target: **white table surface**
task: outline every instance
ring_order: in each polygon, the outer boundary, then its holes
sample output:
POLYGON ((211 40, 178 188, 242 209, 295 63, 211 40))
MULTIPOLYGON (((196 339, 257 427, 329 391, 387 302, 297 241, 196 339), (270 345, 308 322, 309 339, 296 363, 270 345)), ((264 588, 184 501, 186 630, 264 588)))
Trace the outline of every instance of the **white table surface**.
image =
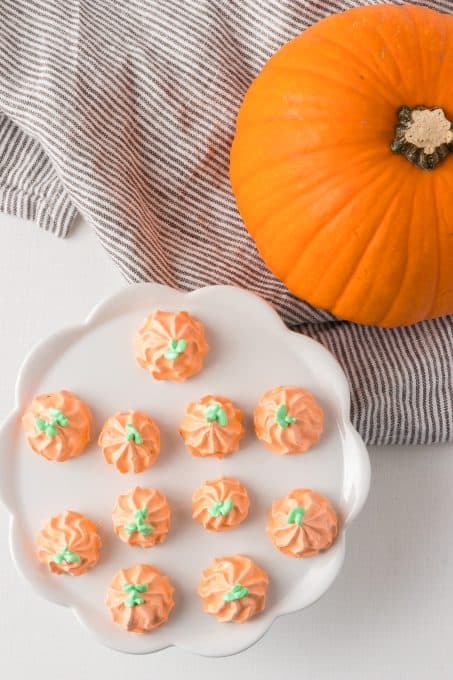
MULTIPOLYGON (((41 599, 17 574, 8 555, 8 515, 0 505, 0 677, 9 679, 92 680, 97 677, 115 680, 132 673, 135 680, 155 679, 214 680, 255 677, 265 680, 296 677, 300 680, 378 680, 421 679, 450 680, 453 676, 451 657, 453 626, 453 523, 452 514, 453 446, 436 447, 371 449, 372 487, 367 506, 350 530, 346 561, 340 577, 324 598, 310 609, 278 620, 258 644, 238 656, 222 659, 204 659, 174 649, 142 657, 124 655, 102 647, 77 623, 70 611, 41 599)), ((84 317, 98 300, 125 285, 91 231, 82 221, 70 239, 62 241, 23 221, 0 214, 0 348, 1 354, 0 419, 4 418, 12 406, 16 374, 26 351, 37 341, 62 326, 84 317)))

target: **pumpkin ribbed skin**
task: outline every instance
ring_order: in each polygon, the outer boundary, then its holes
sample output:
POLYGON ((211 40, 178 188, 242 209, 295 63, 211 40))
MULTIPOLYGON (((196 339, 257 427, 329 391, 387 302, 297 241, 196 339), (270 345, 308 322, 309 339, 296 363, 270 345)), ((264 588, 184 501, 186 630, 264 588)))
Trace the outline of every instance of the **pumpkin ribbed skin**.
POLYGON ((448 119, 453 121, 453 17, 419 7, 379 5, 356 8, 324 19, 290 42, 271 58, 246 95, 237 120, 237 129, 231 152, 231 181, 239 211, 266 264, 296 295, 343 318, 360 323, 387 326, 405 325, 453 312, 453 154, 432 171, 422 170, 390 150, 400 106, 442 107, 448 119))

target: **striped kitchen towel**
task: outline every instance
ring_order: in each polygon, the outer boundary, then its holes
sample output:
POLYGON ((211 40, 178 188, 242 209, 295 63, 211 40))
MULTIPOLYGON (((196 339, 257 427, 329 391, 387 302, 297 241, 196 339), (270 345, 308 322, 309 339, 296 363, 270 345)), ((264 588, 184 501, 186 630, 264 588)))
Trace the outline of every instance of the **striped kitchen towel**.
MULTIPOLYGON (((262 263, 237 213, 228 180, 229 151, 237 112, 246 90, 265 62, 283 43, 323 16, 366 2, 318 0, 0 0, 0 210, 35 220, 40 226, 60 236, 68 235, 77 213, 81 213, 98 234, 101 243, 129 282, 152 280, 187 289, 210 284, 235 284, 260 293, 276 307, 288 325, 319 340, 337 356, 349 377, 352 389, 352 419, 368 444, 447 442, 453 440, 453 316, 426 322, 408 328, 384 330, 344 322, 293 297, 262 263)), ((451 0, 417 3, 448 12, 452 8, 451 0)))

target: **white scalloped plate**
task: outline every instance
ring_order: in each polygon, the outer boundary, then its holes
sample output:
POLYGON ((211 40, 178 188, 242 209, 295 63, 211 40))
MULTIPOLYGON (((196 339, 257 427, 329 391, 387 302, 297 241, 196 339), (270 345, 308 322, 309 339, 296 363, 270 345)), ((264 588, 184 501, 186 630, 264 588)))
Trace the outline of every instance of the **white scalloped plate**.
POLYGON ((369 489, 369 459, 364 445, 349 421, 349 389, 344 373, 332 355, 316 341, 289 331, 269 305, 257 297, 238 288, 218 286, 185 293, 154 284, 142 284, 125 289, 97 306, 84 323, 58 332, 31 351, 21 369, 16 388, 16 407, 1 428, 0 469, 0 496, 11 513, 11 551, 18 569, 45 598, 71 607, 80 621, 103 643, 123 652, 150 653, 173 644, 204 655, 223 656, 242 651, 261 637, 276 617, 309 606, 327 590, 340 570, 344 557, 346 528, 361 509, 369 489), (183 384, 156 382, 134 362, 131 340, 146 314, 156 308, 171 310, 185 309, 203 322, 211 349, 202 372, 183 384), (279 384, 298 384, 313 392, 326 411, 325 431, 319 444, 308 454, 278 457, 263 448, 253 434, 252 413, 261 392, 279 384), (67 388, 89 403, 94 415, 93 440, 84 455, 62 464, 52 463, 29 450, 19 422, 24 408, 35 394, 67 388), (341 516, 339 537, 330 551, 300 561, 281 554, 272 546, 265 532, 266 517, 271 501, 297 487, 309 487, 328 496, 341 516), (223 624, 203 613, 196 589, 200 573, 215 556, 246 553, 269 572, 270 582, 266 611, 244 624, 223 624), (150 634, 140 635, 125 632, 113 623, 104 602, 107 587, 116 570, 140 562, 152 562, 169 576, 176 588, 176 604, 168 623, 150 634), (176 431, 186 404, 208 392, 228 396, 244 410, 247 434, 238 453, 222 460, 201 460, 189 455, 176 431), (66 509, 78 510, 97 522, 103 541, 101 560, 93 570, 80 577, 57 576, 49 573, 35 558, 34 536, 46 519, 66 509), (105 419, 117 410, 140 409, 153 415, 162 430, 162 451, 156 464, 141 474, 122 475, 105 463, 95 441, 105 419), (167 495, 172 508, 172 527, 166 543, 148 550, 129 547, 112 534, 110 513, 118 494, 137 484, 157 487, 167 495), (191 519, 191 492, 203 481, 224 474, 238 478, 248 487, 252 510, 242 526, 230 532, 217 534, 205 531, 191 519))

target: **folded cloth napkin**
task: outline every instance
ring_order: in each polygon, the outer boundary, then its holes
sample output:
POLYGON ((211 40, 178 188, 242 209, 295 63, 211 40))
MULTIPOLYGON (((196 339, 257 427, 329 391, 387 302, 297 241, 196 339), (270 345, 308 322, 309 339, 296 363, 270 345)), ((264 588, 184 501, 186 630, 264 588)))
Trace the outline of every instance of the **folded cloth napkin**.
MULTIPOLYGON (((41 227, 66 237, 77 213, 82 213, 128 281, 154 280, 184 289, 213 284, 234 284, 257 292, 273 304, 289 326, 315 338, 328 347, 342 363, 352 386, 352 420, 368 444, 447 442, 453 440, 453 316, 401 329, 385 330, 346 323, 293 297, 265 268, 237 213, 228 180, 229 152, 236 116, 244 93, 267 59, 286 41, 325 15, 367 2, 327 0, 2 0, 0 7, 0 209, 36 221, 41 227)), ((452 6, 449 0, 418 3, 448 12, 452 6)))

